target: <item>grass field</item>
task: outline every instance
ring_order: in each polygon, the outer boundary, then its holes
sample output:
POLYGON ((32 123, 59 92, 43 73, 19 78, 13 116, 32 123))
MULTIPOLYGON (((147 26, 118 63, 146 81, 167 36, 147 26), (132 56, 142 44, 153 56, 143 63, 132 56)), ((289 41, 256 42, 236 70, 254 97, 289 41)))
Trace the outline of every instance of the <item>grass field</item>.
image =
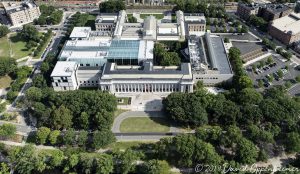
POLYGON ((157 19, 163 19, 164 18, 164 14, 140 14, 140 18, 144 19, 148 16, 152 15, 157 19))
POLYGON ((26 43, 27 42, 22 41, 20 37, 16 34, 12 34, 10 37, 10 43, 7 38, 8 37, 4 37, 0 38, 0 46, 1 44, 0 51, 0 57, 10 57, 10 49, 12 50, 12 54, 11 58, 17 59, 22 58, 28 56, 31 52, 31 50, 29 50, 25 47, 26 43))
POLYGON ((4 77, 0 77, 0 88, 8 88, 10 85, 12 81, 11 77, 9 76, 2 76, 4 77))
POLYGON ((162 118, 156 118, 140 117, 136 117, 134 118, 128 118, 124 120, 121 124, 120 129, 120 131, 125 133, 126 132, 167 132, 170 130, 168 121, 166 119, 162 118))
POLYGON ((120 105, 130 105, 131 103, 131 98, 129 97, 118 97, 117 100, 117 104, 120 105))

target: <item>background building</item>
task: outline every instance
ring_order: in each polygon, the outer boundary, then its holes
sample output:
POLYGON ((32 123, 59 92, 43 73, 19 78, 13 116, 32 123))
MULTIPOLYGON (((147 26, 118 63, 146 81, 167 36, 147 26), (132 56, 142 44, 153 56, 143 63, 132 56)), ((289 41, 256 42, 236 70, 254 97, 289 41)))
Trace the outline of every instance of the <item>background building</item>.
POLYGON ((41 14, 38 6, 33 2, 25 1, 27 2, 2 2, 3 7, 13 26, 20 26, 34 21, 34 19, 37 19, 40 15, 41 14))
POLYGON ((129 5, 158 5, 156 6, 164 5, 165 0, 126 0, 126 4, 129 5))
POLYGON ((273 21, 270 26, 268 31, 271 36, 279 40, 283 43, 287 45, 291 44, 300 40, 300 14, 292 13, 290 15, 283 17, 273 21))
POLYGON ((247 20, 249 19, 251 15, 256 15, 263 18, 263 19, 267 21, 271 21, 285 16, 290 14, 293 10, 287 6, 283 4, 253 4, 239 3, 238 6, 237 11, 237 15, 241 17, 242 19, 247 20))

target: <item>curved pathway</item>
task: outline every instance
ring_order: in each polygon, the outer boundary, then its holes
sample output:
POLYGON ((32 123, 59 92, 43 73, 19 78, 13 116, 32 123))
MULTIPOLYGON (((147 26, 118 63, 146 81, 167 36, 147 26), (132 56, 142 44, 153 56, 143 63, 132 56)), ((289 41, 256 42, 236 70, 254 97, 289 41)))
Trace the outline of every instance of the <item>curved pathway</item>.
POLYGON ((163 113, 158 111, 148 111, 150 112, 142 111, 128 111, 123 113, 122 113, 118 116, 115 119, 113 123, 112 130, 113 133, 120 133, 120 126, 122 122, 123 121, 128 118, 143 117, 164 117, 163 113))

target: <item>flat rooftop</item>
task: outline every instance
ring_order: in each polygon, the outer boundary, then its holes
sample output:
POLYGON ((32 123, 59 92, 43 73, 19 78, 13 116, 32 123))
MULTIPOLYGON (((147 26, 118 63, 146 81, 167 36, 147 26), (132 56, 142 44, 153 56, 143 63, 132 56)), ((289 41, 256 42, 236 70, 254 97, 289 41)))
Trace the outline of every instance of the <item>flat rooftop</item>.
POLYGON ((75 72, 77 63, 76 62, 66 61, 58 61, 55 66, 51 74, 51 77, 59 76, 57 77, 63 76, 67 77, 73 75, 71 74, 75 72))
POLYGON ((107 63, 103 71, 104 75, 110 75, 117 74, 123 75, 126 79, 126 74, 147 74, 151 76, 151 75, 164 74, 185 75, 187 75, 191 74, 191 68, 189 63, 182 63, 181 66, 172 66, 168 67, 158 66, 152 66, 154 65, 150 62, 145 62, 143 66, 119 66, 114 63, 107 63))
POLYGON ((215 59, 215 63, 217 68, 221 75, 222 74, 232 74, 231 66, 230 65, 225 49, 222 38, 214 36, 213 36, 209 38, 211 38, 211 46, 215 56, 214 58, 209 57, 211 58, 209 59, 215 59))
POLYGON ((74 27, 74 28, 70 36, 70 38, 88 38, 91 31, 91 28, 89 27, 74 27))
POLYGON ((300 13, 291 13, 291 14, 275 20, 273 21, 272 26, 285 33, 289 34, 294 35, 300 32, 300 13))
POLYGON ((234 47, 237 47, 240 51, 242 55, 249 53, 256 50, 264 48, 262 47, 264 46, 260 43, 253 43, 247 42, 249 43, 243 42, 235 42, 233 41, 232 43, 234 47))
POLYGON ((64 47, 59 56, 60 61, 61 60, 88 59, 92 58, 103 59, 103 58, 108 59, 153 59, 153 53, 154 43, 153 41, 137 40, 119 40, 113 39, 115 40, 74 40, 76 41, 71 40, 67 41, 64 47))

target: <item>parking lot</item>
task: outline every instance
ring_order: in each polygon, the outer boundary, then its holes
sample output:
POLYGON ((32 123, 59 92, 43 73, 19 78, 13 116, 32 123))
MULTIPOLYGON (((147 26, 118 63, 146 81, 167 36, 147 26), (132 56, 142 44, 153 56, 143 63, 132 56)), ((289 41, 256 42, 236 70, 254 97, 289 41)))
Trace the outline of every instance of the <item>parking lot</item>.
POLYGON ((298 85, 296 80, 295 79, 296 77, 300 75, 300 71, 298 70, 297 69, 298 64, 288 61, 286 62, 282 57, 276 54, 275 53, 272 57, 272 63, 265 63, 267 62, 267 58, 262 60, 263 62, 262 64, 260 61, 250 65, 246 67, 246 72, 248 73, 249 77, 251 77, 254 82, 255 86, 258 88, 265 88, 263 89, 269 88, 273 86, 277 86, 286 85, 287 88, 292 91, 290 94, 293 95, 300 93, 300 85, 298 85))

